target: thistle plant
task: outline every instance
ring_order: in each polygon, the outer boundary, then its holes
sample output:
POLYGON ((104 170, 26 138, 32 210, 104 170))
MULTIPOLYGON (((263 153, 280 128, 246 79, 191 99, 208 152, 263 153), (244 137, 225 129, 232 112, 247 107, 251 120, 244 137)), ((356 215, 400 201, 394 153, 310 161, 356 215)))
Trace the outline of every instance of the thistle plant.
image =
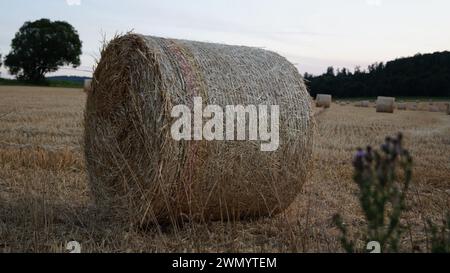
POLYGON ((429 230, 431 234, 431 252, 434 253, 450 253, 450 212, 448 212, 446 218, 443 222, 442 226, 440 226, 436 225, 429 220, 428 223, 429 230))
MULTIPOLYGON (((412 173, 412 158, 407 150, 403 148, 403 138, 400 132, 395 138, 387 137, 381 146, 379 151, 373 149, 369 146, 364 150, 359 148, 353 160, 354 172, 353 180, 358 185, 359 191, 359 200, 367 223, 367 227, 362 233, 362 240, 365 242, 375 241, 379 243, 383 252, 398 252, 399 240, 402 229, 400 222, 401 213, 405 210, 405 199, 411 181, 412 173)), ((354 241, 349 239, 348 231, 340 215, 338 214, 334 216, 334 222, 341 232, 341 243, 343 248, 348 252, 353 252, 357 251, 354 241)))

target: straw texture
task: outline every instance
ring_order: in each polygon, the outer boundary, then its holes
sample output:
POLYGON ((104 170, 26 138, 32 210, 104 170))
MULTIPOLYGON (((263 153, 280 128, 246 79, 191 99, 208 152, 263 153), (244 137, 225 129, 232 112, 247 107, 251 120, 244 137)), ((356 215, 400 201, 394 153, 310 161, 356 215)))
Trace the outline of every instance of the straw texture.
POLYGON ((94 74, 93 89, 88 95, 85 116, 85 154, 91 188, 98 206, 106 210, 129 218, 130 222, 142 225, 167 222, 176 223, 182 219, 225 220, 274 215, 284 210, 298 194, 307 177, 311 162, 313 138, 313 119, 309 96, 302 78, 294 66, 284 58, 272 52, 255 48, 159 38, 134 34, 129 34, 113 39, 104 50, 94 74), (276 152, 260 152, 260 141, 174 141, 170 134, 170 127, 173 121, 169 114, 174 105, 183 104, 192 107, 194 95, 202 97, 204 104, 229 105, 280 105, 280 146, 276 152))

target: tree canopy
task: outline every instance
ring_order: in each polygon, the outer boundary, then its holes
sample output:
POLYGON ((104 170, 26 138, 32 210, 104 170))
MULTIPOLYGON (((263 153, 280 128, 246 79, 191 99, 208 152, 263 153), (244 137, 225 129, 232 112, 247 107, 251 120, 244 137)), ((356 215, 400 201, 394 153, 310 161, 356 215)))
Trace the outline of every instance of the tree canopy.
POLYGON ((77 32, 69 23, 62 21, 55 21, 53 22, 48 19, 41 19, 33 22, 25 22, 16 34, 11 44, 11 51, 5 58, 5 64, 9 69, 10 73, 17 76, 18 79, 36 82, 45 81, 45 73, 56 71, 60 66, 69 65, 76 67, 80 65, 80 59, 82 43, 77 32))
POLYGON ((422 97, 450 97, 450 52, 445 51, 431 54, 418 54, 412 57, 402 58, 385 63, 376 63, 368 66, 367 70, 356 67, 353 73, 349 70, 345 68, 336 70, 332 67, 328 68, 326 73, 319 76, 315 76, 308 74, 304 75, 311 95, 314 96, 318 93, 324 93, 333 95, 335 97, 364 97, 387 96, 400 96, 405 97, 409 96, 422 97))

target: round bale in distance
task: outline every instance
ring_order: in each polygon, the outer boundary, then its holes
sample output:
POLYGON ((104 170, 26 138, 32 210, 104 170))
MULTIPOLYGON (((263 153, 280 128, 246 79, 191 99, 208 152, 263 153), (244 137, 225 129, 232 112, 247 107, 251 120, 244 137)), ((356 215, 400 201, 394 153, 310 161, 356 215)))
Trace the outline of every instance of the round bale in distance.
POLYGON ((439 111, 439 107, 438 105, 430 104, 429 107, 428 111, 431 112, 439 112, 440 110, 439 111))
POLYGON ((355 106, 358 107, 369 107, 370 105, 370 101, 364 100, 366 101, 359 101, 355 103, 355 106))
POLYGON ((400 110, 407 110, 407 103, 401 102, 403 103, 398 103, 397 105, 397 109, 400 110))
POLYGON ((407 104, 407 110, 414 111, 418 110, 417 109, 417 104, 413 102, 411 102, 407 104))
POLYGON ((313 119, 310 98, 302 78, 295 67, 283 57, 275 53, 257 48, 161 38, 134 34, 128 34, 113 39, 101 53, 101 58, 94 73, 92 91, 88 93, 85 115, 85 154, 90 184, 97 206, 139 225, 161 223, 175 223, 185 218, 207 220, 230 220, 275 215, 289 206, 301 190, 310 169, 313 141, 313 119), (261 141, 174 140, 171 135, 171 126, 176 119, 171 116, 171 111, 175 105, 185 105, 192 110, 194 97, 201 97, 204 105, 231 106, 242 105, 279 105, 279 147, 276 151, 266 152, 260 150, 261 141))
POLYGON ((327 94, 317 94, 316 99, 316 107, 320 107, 329 108, 331 105, 332 100, 332 96, 327 94))
POLYGON ((394 113, 395 102, 395 98, 391 97, 384 97, 380 96, 377 98, 376 105, 376 112, 394 113))
POLYGON ((90 79, 85 79, 84 82, 84 89, 83 87, 84 92, 88 93, 89 92, 90 92, 92 84, 92 80, 90 79))

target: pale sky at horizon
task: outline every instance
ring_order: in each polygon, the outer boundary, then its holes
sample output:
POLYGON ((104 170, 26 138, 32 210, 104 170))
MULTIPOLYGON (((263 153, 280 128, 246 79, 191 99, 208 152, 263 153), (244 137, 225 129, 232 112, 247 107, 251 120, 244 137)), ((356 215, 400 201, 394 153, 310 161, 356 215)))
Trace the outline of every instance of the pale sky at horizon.
MULTIPOLYGON (((89 71, 94 64, 94 58, 98 57, 103 34, 110 39, 114 34, 133 30, 138 33, 175 38, 261 47, 278 52, 296 65, 302 73, 322 74, 328 66, 353 68, 358 65, 364 68, 369 64, 421 53, 450 50, 450 15, 450 1, 442 0, 318 0, 314 1, 236 0, 197 0, 185 1, 179 0, 157 1, 131 0, 45 0, 41 1, 23 0, 1 0, 0 10, 4 11, 0 17, 0 52, 4 57, 10 50, 10 44, 15 33, 25 21, 31 21, 43 18, 67 21, 77 29, 83 44, 82 66, 75 70, 61 69, 57 75, 90 75, 89 71)), ((3 78, 7 75, 3 66, 0 71, 3 78)))

